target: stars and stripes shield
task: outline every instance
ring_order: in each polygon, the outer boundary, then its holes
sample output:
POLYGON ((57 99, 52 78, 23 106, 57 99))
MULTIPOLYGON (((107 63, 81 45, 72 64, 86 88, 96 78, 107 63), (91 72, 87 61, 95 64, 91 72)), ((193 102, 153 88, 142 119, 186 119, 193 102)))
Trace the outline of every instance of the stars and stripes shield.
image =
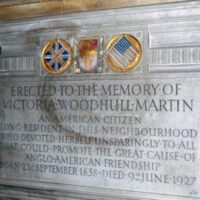
POLYGON ((50 41, 45 45, 45 46, 42 53, 42 62, 45 69, 46 70, 50 73, 53 74, 59 74, 64 72, 70 65, 72 61, 72 56, 71 58, 72 50, 68 42, 62 39, 55 39, 50 41))
POLYGON ((139 42, 136 38, 131 35, 125 34, 121 34, 123 35, 116 36, 110 41, 107 47, 106 52, 106 60, 108 65, 114 70, 120 72, 124 72, 129 71, 135 67, 138 63, 141 57, 141 47, 139 42))

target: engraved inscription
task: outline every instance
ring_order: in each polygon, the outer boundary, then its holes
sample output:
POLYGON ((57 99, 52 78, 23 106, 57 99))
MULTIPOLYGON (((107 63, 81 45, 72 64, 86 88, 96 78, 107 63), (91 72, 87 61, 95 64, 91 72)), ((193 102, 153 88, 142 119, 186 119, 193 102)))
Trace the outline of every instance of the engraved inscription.
POLYGON ((27 180, 36 180, 42 182, 54 182, 68 184, 79 185, 81 180, 86 186, 101 187, 140 192, 146 192, 199 198, 198 188, 200 187, 199 166, 199 134, 198 121, 200 120, 198 103, 200 99, 198 93, 199 83, 194 79, 180 79, 164 79, 160 80, 154 79, 145 82, 138 79, 133 82, 129 80, 112 80, 94 81, 71 82, 56 81, 43 85, 39 85, 34 82, 28 82, 8 83, 4 97, 0 98, 1 111, 0 136, 0 147, 2 158, 0 162, 0 176, 8 178, 23 178, 27 180), (12 118, 14 114, 18 118, 12 118), (196 191, 191 194, 191 190, 196 191))

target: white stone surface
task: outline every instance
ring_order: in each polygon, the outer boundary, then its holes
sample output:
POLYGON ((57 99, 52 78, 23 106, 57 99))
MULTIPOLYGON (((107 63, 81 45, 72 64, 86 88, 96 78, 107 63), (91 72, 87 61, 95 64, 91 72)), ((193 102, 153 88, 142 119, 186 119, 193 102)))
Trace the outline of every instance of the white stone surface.
MULTIPOLYGON (((165 200, 200 199, 200 162, 199 114, 200 104, 199 89, 200 85, 199 26, 200 4, 197 0, 186 3, 173 4, 106 11, 102 11, 67 15, 21 21, 0 22, 0 44, 2 51, 0 58, 0 165, 0 177, 1 188, 0 197, 9 197, 7 185, 14 186, 12 196, 17 194, 26 199, 31 187, 36 194, 45 192, 47 200, 53 194, 47 190, 55 191, 55 198, 59 198, 57 193, 62 192, 62 199, 73 198, 81 199, 81 193, 85 198, 106 199, 146 199, 165 200), (109 40, 115 35, 122 32, 126 32, 135 36, 141 43, 143 52, 141 61, 137 68, 129 73, 120 74, 110 70, 99 74, 73 74, 73 64, 69 71, 59 76, 53 77, 45 72, 40 63, 40 55, 45 42, 54 37, 62 37, 68 40, 73 47, 76 37, 90 37, 95 35, 104 36, 104 49, 109 40), (21 185, 24 189, 14 188, 21 185)), ((109 69, 104 60, 103 69, 109 69)))

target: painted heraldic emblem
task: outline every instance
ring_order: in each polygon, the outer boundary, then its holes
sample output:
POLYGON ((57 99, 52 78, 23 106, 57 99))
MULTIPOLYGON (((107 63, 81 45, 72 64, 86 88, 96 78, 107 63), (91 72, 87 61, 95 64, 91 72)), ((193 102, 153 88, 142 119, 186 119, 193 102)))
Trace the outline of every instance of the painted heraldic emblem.
POLYGON ((127 72, 131 70, 137 66, 141 58, 142 52, 141 46, 139 42, 134 36, 127 34, 121 34, 116 36, 107 44, 106 51, 105 59, 110 68, 118 72, 127 72))
POLYGON ((79 62, 80 68, 81 68, 83 72, 95 72, 97 70, 98 66, 98 39, 84 39, 79 41, 79 62))
POLYGON ((42 63, 45 70, 52 74, 60 74, 67 70, 67 69, 70 65, 72 61, 72 51, 71 47, 68 42, 62 39, 54 39, 50 41, 44 46, 42 53, 42 63))

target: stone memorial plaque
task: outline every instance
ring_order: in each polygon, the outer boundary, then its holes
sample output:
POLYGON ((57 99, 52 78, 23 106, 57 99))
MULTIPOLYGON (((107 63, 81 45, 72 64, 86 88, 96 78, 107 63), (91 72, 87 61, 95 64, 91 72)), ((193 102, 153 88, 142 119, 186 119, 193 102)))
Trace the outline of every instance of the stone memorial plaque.
MULTIPOLYGON (((200 97, 199 93, 200 83, 200 25, 199 16, 200 6, 199 2, 191 2, 147 7, 113 10, 111 15, 108 11, 91 12, 82 14, 74 14, 22 21, 10 22, 2 22, 0 32, 0 44, 1 48, 0 63, 0 182, 3 193, 0 196, 4 197, 5 187, 10 186, 11 193, 22 195, 17 187, 23 187, 27 199, 29 190, 40 190, 40 194, 51 195, 53 190, 55 197, 59 193, 72 198, 81 199, 82 194, 85 199, 128 199, 179 200, 200 199, 200 97)), ((45 196, 46 200, 52 198, 45 196)))

